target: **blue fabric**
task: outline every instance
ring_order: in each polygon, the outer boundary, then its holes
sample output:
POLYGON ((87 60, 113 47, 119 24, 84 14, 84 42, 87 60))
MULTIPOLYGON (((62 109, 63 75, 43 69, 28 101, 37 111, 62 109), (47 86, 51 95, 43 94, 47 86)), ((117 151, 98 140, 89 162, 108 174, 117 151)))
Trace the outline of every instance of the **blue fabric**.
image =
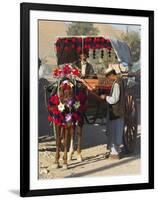
POLYGON ((118 118, 114 120, 110 120, 109 117, 109 113, 108 111, 107 122, 107 128, 108 136, 108 140, 107 144, 109 149, 110 149, 111 154, 117 154, 121 151, 120 147, 123 143, 123 139, 124 123, 124 119, 122 118, 118 118))
POLYGON ((118 39, 114 39, 112 38, 111 40, 112 46, 117 54, 119 61, 120 62, 124 62, 128 64, 129 66, 133 64, 132 62, 131 53, 131 52, 128 46, 125 42, 117 40, 118 39))

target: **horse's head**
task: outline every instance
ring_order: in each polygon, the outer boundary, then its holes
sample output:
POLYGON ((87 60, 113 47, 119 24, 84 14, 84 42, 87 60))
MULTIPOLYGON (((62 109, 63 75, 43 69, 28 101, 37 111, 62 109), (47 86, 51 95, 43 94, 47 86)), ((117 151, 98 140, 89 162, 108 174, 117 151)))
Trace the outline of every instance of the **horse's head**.
POLYGON ((67 127, 67 123, 70 122, 74 125, 77 123, 75 122, 81 122, 82 120, 82 112, 85 111, 86 107, 86 102, 87 98, 85 90, 83 90, 82 85, 79 84, 73 80, 66 78, 67 79, 64 78, 56 83, 56 93, 51 95, 49 99, 48 108, 48 109, 50 113, 49 118, 48 117, 49 122, 53 121, 57 124, 62 125, 65 127, 65 122, 67 127))
POLYGON ((73 88, 74 86, 72 82, 68 79, 61 81, 59 87, 59 98, 64 100, 65 99, 74 97, 73 96, 73 88))

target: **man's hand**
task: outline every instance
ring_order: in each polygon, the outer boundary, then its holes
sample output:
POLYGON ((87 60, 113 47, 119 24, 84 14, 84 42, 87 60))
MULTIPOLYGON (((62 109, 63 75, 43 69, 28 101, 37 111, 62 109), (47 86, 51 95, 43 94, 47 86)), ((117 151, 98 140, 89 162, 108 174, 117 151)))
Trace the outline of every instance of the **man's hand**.
POLYGON ((92 91, 94 89, 91 87, 87 86, 88 90, 92 91))
POLYGON ((81 78, 77 76, 76 79, 83 83, 84 83, 84 80, 81 78))
POLYGON ((106 95, 102 94, 101 96, 100 94, 100 98, 104 100, 106 99, 106 95))

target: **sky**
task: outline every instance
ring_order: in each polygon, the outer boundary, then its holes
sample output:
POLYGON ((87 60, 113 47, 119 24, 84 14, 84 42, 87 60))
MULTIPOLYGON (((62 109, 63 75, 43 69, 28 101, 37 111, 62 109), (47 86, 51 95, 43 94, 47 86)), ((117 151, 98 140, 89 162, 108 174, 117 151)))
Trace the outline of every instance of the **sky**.
MULTIPOLYGON (((115 24, 111 24, 113 27, 122 31, 126 31, 125 32, 127 31, 127 27, 129 32, 131 31, 135 31, 140 33, 141 29, 141 26, 137 25, 129 25, 115 24)), ((65 22, 66 24, 70 24, 72 22, 65 22)))
POLYGON ((128 27, 128 31, 133 31, 140 32, 141 28, 139 25, 124 25, 114 24, 112 25, 115 29, 116 28, 120 30, 127 31, 127 29, 128 27))

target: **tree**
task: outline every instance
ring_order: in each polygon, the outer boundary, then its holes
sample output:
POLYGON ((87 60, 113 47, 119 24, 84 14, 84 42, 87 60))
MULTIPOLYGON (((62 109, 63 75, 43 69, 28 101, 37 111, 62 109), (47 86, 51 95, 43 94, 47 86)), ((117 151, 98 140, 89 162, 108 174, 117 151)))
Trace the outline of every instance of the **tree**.
POLYGON ((99 31, 98 29, 93 26, 93 23, 87 22, 89 23, 85 22, 86 23, 82 22, 74 22, 70 24, 67 31, 67 35, 97 35, 99 31))
POLYGON ((122 40, 126 42, 130 48, 131 50, 131 54, 133 62, 137 62, 140 58, 140 36, 138 32, 133 31, 129 32, 128 31, 122 35, 122 40))

